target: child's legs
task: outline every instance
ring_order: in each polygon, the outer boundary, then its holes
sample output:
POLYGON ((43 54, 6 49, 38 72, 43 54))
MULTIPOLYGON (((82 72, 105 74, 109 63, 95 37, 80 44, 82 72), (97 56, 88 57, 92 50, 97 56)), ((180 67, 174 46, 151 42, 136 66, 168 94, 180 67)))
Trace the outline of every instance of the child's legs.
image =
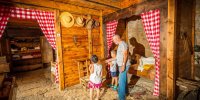
POLYGON ((113 87, 114 83, 114 77, 112 77, 112 81, 111 84, 113 87))
POLYGON ((119 85, 118 84, 118 77, 114 77, 115 86, 119 85))
POLYGON ((100 96, 100 89, 98 88, 96 89, 97 93, 97 100, 99 100, 100 96))
POLYGON ((93 100, 93 90, 94 89, 90 88, 90 100, 93 100))

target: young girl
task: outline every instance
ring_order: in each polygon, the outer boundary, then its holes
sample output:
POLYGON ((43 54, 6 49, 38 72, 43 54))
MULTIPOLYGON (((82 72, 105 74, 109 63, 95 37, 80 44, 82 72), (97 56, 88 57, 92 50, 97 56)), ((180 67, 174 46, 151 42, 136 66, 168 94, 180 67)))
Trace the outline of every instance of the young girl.
POLYGON ((112 81, 110 87, 114 89, 112 90, 117 90, 118 80, 118 74, 117 69, 116 56, 116 51, 114 50, 111 51, 111 55, 112 59, 111 57, 112 61, 109 62, 110 67, 110 71, 112 79, 112 81))
POLYGON ((96 89, 97 93, 97 100, 99 100, 100 90, 101 85, 102 87, 102 65, 97 63, 98 61, 98 57, 96 55, 92 55, 91 59, 92 65, 91 63, 89 67, 90 75, 90 80, 88 86, 89 84, 90 92, 90 100, 93 100, 93 90, 96 89))

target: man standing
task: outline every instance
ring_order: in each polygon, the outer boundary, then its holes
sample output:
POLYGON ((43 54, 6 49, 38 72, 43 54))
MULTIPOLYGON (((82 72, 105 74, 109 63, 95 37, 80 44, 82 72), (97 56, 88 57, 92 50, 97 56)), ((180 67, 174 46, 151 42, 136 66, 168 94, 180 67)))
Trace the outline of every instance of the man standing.
POLYGON ((130 66, 131 65, 129 60, 128 57, 128 45, 123 41, 121 39, 119 35, 115 35, 113 38, 113 42, 117 45, 118 45, 116 60, 117 58, 117 64, 119 68, 119 81, 118 92, 119 100, 126 100, 126 94, 128 93, 127 78, 127 73, 128 69, 130 66))

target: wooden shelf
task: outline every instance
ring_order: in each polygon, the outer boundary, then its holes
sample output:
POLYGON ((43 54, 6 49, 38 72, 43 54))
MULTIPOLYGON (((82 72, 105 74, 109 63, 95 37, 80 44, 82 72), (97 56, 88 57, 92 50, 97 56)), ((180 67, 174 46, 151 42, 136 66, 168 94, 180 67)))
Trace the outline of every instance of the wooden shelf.
POLYGON ((13 71, 23 71, 35 69, 41 67, 42 67, 43 64, 42 59, 42 55, 40 45, 41 47, 40 38, 41 37, 13 37, 10 42, 11 46, 14 46, 12 47, 11 48, 11 53, 12 59, 13 71), (20 51, 23 49, 25 51, 20 51), (16 48, 18 49, 15 49, 16 48), (37 49, 34 49, 35 48, 37 49))
POLYGON ((40 37, 14 37, 13 40, 18 40, 31 39, 40 39, 40 37))
POLYGON ((42 52, 41 51, 40 49, 35 50, 37 49, 33 50, 29 50, 25 51, 17 51, 16 53, 12 53, 12 55, 16 55, 25 54, 38 53, 42 52))
POLYGON ((26 60, 34 59, 41 58, 39 59, 43 58, 41 56, 39 57, 28 58, 18 59, 13 59, 13 61, 17 61, 26 60))

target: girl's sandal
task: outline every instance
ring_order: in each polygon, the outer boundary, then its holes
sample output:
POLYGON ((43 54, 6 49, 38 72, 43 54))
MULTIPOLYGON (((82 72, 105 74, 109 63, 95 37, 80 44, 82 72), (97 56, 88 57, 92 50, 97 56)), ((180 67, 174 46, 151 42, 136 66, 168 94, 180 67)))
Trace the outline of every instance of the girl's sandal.
POLYGON ((113 86, 113 90, 117 91, 117 86, 113 86))

